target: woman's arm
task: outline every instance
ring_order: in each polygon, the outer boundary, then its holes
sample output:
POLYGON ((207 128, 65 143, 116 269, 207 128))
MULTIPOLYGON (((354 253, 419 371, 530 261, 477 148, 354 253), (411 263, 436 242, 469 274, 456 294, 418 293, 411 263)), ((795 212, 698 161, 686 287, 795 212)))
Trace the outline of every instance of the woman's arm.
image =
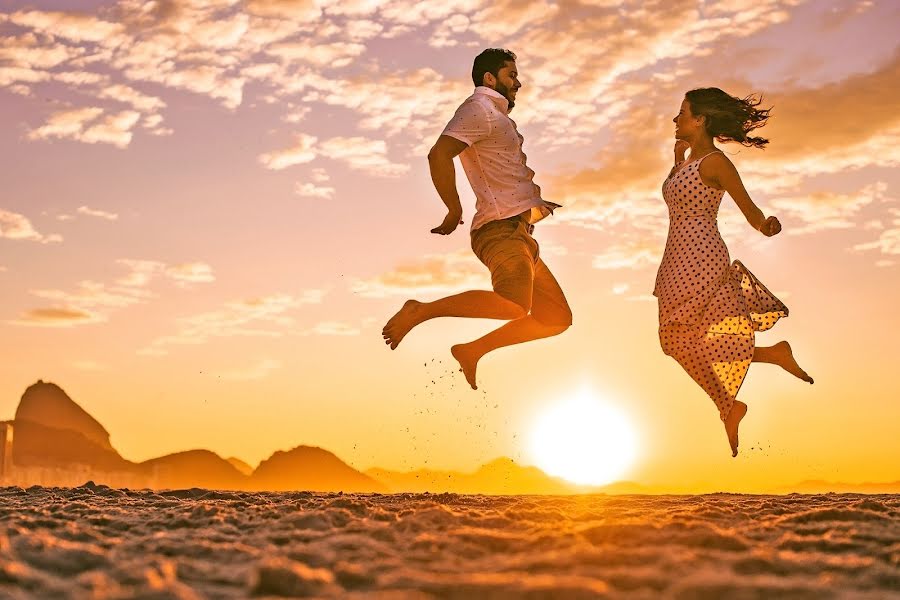
POLYGON ((750 225, 767 236, 773 236, 781 231, 781 225, 777 218, 773 216, 766 217, 751 199, 734 165, 724 154, 716 153, 706 158, 701 164, 701 178, 710 181, 714 187, 725 190, 734 201, 743 214, 750 225))
POLYGON ((667 178, 668 179, 684 161, 686 152, 690 147, 689 143, 682 140, 676 140, 674 147, 674 164, 667 178))

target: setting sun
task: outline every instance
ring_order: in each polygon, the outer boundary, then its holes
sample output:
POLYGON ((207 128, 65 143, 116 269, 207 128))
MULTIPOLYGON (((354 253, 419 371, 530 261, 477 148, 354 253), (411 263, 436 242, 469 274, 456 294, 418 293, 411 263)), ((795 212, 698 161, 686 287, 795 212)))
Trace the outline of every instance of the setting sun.
POLYGON ((634 461, 637 451, 637 436, 634 428, 625 415, 611 405, 596 398, 588 391, 583 391, 576 396, 552 405, 538 416, 531 434, 530 445, 533 458, 540 468, 551 474, 579 484, 601 485, 612 482, 624 474, 634 461))

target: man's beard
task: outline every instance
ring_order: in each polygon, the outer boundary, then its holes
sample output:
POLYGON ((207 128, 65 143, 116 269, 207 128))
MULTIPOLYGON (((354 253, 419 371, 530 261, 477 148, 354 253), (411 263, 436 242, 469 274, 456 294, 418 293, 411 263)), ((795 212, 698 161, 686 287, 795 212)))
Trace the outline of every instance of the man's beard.
POLYGON ((515 101, 510 97, 509 93, 510 89, 498 80, 497 79, 495 90, 503 96, 508 100, 508 111, 511 111, 515 105, 515 101))

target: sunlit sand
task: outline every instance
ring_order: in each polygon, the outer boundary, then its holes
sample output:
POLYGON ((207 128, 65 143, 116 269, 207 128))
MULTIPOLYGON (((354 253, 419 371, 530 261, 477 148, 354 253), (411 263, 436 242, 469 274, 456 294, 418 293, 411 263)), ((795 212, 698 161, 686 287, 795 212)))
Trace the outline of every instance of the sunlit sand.
POLYGON ((91 484, 73 488, 0 488, 0 596, 14 598, 82 597, 237 598, 264 596, 463 598, 840 598, 881 599, 896 596, 900 583, 896 546, 900 537, 900 495, 747 496, 724 494, 697 496, 485 496, 409 494, 382 495, 230 492, 195 489, 160 492, 117 490, 91 484))

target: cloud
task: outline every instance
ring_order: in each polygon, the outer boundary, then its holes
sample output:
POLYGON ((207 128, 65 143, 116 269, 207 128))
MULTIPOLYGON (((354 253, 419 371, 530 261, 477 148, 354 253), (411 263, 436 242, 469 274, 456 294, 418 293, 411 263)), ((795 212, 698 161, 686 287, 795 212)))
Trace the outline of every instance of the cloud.
POLYGON ((76 211, 82 214, 107 220, 114 221, 118 219, 118 215, 110 212, 94 209, 87 206, 80 206, 76 211))
MULTIPOLYGON (((16 83, 35 83, 45 81, 51 78, 47 72, 35 71, 30 68, 0 66, 0 86, 5 87, 11 86, 16 83)), ((26 85, 25 89, 29 89, 26 85)))
POLYGON ((328 105, 348 108, 360 116, 359 126, 363 129, 377 131, 381 135, 389 137, 404 133, 416 140, 427 137, 429 146, 434 141, 459 104, 472 92, 471 82, 464 80, 450 80, 433 69, 425 68, 392 72, 376 72, 333 80, 328 80, 318 77, 309 77, 303 81, 305 85, 315 91, 309 95, 309 100, 322 102, 328 105))
POLYGON ((168 277, 181 284, 192 283, 209 283, 215 281, 215 277, 211 266, 206 263, 200 262, 191 262, 165 267, 164 274, 168 277))
POLYGON ((394 163, 387 157, 387 146, 384 141, 359 137, 346 138, 342 137, 331 138, 320 142, 316 137, 304 134, 298 134, 294 145, 281 150, 261 155, 258 160, 269 169, 278 170, 313 161, 319 156, 341 161, 353 168, 378 176, 399 176, 409 171, 409 165, 394 163))
POLYGON ((31 130, 28 134, 28 138, 34 140, 56 138, 66 138, 90 144, 99 143, 107 143, 123 149, 128 146, 132 138, 132 129, 140 117, 140 113, 133 111, 122 111, 118 113, 105 115, 101 120, 97 120, 103 113, 103 109, 95 107, 83 108, 56 112, 49 116, 45 124, 38 128, 31 130))
POLYGON ((116 41, 125 30, 121 24, 106 21, 90 15, 57 11, 19 11, 8 15, 9 21, 19 26, 31 28, 37 31, 52 33, 57 37, 74 42, 88 42, 92 43, 116 41))
POLYGON ((124 103, 129 104, 136 110, 142 113, 153 113, 166 107, 166 103, 159 98, 145 94, 129 86, 121 84, 115 84, 106 86, 97 93, 99 98, 109 99, 124 103))
POLYGON ((356 43, 339 43, 324 44, 307 41, 299 41, 297 42, 284 42, 266 48, 266 52, 286 63, 305 63, 317 68, 327 67, 332 68, 340 68, 350 65, 354 59, 363 53, 366 49, 364 45, 356 43))
POLYGON ((92 312, 96 309, 107 308, 123 308, 144 302, 148 295, 142 291, 107 285, 99 282, 89 281, 81 281, 74 292, 55 289, 41 289, 31 290, 31 294, 42 299, 55 301, 61 305, 69 308, 73 307, 84 312, 92 312))
POLYGON ((107 322, 112 311, 146 303, 157 296, 149 288, 151 281, 159 275, 171 280, 181 287, 196 283, 207 283, 214 280, 211 267, 205 263, 195 262, 171 266, 159 261, 120 259, 115 262, 124 266, 130 271, 111 284, 87 280, 79 282, 74 290, 46 289, 29 290, 34 297, 53 302, 53 307, 43 307, 31 310, 14 323, 19 325, 58 326, 71 326, 107 322))
POLYGON ((174 281, 181 286, 194 283, 209 283, 215 281, 213 270, 209 264, 202 262, 190 262, 173 265, 168 265, 164 262, 148 260, 118 259, 116 263, 126 266, 130 272, 116 282, 120 285, 131 287, 147 287, 156 276, 162 276, 174 281))
POLYGON ((335 193, 335 188, 328 186, 319 186, 313 183, 302 183, 298 182, 295 186, 295 193, 300 196, 305 197, 323 199, 327 200, 333 198, 335 193))
POLYGON ((6 36, 0 39, 0 60, 3 64, 27 70, 44 70, 53 68, 85 53, 83 49, 52 42, 48 43, 31 33, 20 36, 6 36))
POLYGON ((490 279, 487 271, 481 263, 466 249, 447 254, 427 255, 421 259, 402 264, 390 271, 369 280, 356 280, 351 285, 352 292, 362 296, 376 298, 398 295, 402 296, 459 291, 466 289, 490 289, 490 279))
POLYGON ((742 165, 742 173, 747 172, 775 192, 782 192, 809 178, 826 173, 838 173, 870 166, 891 167, 900 166, 900 114, 896 109, 895 91, 900 85, 900 51, 889 60, 868 73, 859 74, 815 88, 788 89, 770 94, 768 98, 775 107, 772 120, 763 133, 772 140, 771 148, 762 153, 753 153, 742 165), (866 118, 860 118, 862 110, 866 118))
POLYGON ((884 200, 888 185, 883 182, 875 182, 852 194, 842 194, 826 191, 820 191, 800 196, 775 198, 769 202, 775 208, 784 213, 781 219, 786 226, 791 218, 802 223, 799 227, 785 227, 785 233, 796 235, 805 234, 831 229, 843 229, 857 226, 856 217, 862 208, 875 202, 884 200))
POLYGON ((259 157, 259 160, 266 168, 274 170, 281 170, 295 165, 308 163, 316 159, 316 154, 314 149, 317 139, 315 136, 307 135, 302 133, 295 136, 297 142, 292 146, 279 151, 264 154, 259 157))
POLYGON ((245 5, 248 12, 260 16, 301 22, 313 22, 321 16, 320 3, 313 0, 246 0, 245 5))
POLYGON ((61 242, 63 238, 57 234, 44 235, 37 231, 27 217, 21 214, 0 209, 0 238, 4 239, 33 241, 43 243, 56 243, 61 242))
POLYGON ((378 140, 361 137, 337 137, 324 141, 321 145, 321 151, 324 156, 344 162, 352 168, 364 171, 373 175, 393 177, 405 174, 409 169, 409 165, 392 162, 387 156, 387 144, 382 140, 378 140))
POLYGON ((26 312, 18 320, 8 321, 9 324, 27 326, 50 327, 69 327, 101 322, 105 320, 103 316, 98 314, 76 308, 62 307, 32 309, 26 312))
POLYGON ((88 107, 76 109, 55 112, 48 117, 44 125, 29 132, 28 137, 33 140, 42 139, 48 139, 54 137, 79 139, 85 129, 85 125, 93 121, 103 113, 103 109, 96 107, 88 107))
POLYGON ((281 337, 293 331, 294 319, 288 313, 304 305, 320 303, 325 294, 324 290, 308 290, 298 297, 287 294, 278 294, 226 303, 224 308, 177 319, 179 329, 176 333, 158 338, 138 353, 150 356, 160 356, 168 354, 168 347, 175 345, 202 345, 215 338, 241 337, 281 337))
MULTIPOLYGON (((894 256, 900 255, 900 210, 893 208, 888 211, 893 216, 892 227, 884 229, 878 239, 870 242, 855 245, 853 249, 858 251, 879 250, 883 255, 894 256)), ((875 263, 879 266, 892 266, 895 262, 884 259, 875 263)))

